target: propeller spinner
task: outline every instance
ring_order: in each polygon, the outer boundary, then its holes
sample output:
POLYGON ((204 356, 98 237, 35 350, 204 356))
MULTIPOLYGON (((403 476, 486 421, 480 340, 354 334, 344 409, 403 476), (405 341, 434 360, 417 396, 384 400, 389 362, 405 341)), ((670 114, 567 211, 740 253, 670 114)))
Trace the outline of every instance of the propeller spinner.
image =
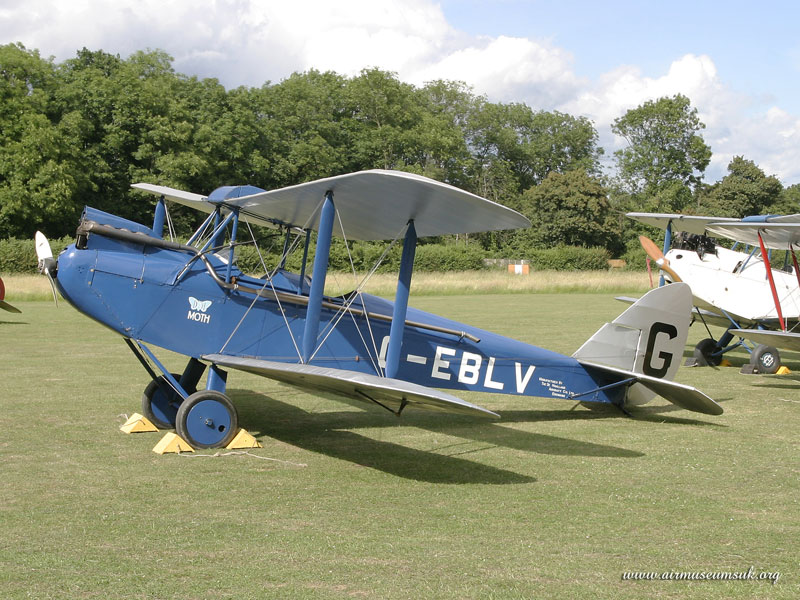
POLYGON ((652 240, 647 237, 642 235, 639 238, 640 243, 646 253, 659 267, 663 271, 669 275, 673 282, 677 283, 683 281, 680 277, 670 266, 669 261, 665 256, 663 252, 652 240))

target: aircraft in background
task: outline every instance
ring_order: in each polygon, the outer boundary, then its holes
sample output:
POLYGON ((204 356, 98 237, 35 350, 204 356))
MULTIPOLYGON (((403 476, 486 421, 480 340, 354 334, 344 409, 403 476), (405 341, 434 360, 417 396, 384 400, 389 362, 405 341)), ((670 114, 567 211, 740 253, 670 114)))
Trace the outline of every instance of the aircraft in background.
POLYGON ((604 326, 570 357, 407 307, 417 238, 525 227, 531 223, 519 213, 478 196, 425 177, 397 171, 372 170, 332 177, 268 192, 248 185, 222 187, 206 196, 144 183, 132 187, 158 197, 152 227, 86 207, 78 227, 76 240, 54 260, 43 235, 37 234, 40 270, 52 278, 63 297, 81 312, 119 333, 153 379, 142 397, 144 415, 161 428, 172 428, 194 448, 224 447, 236 433, 239 415, 225 391, 230 368, 258 374, 316 393, 361 400, 400 415, 407 406, 489 417, 500 416, 441 389, 549 397, 624 407, 645 403, 658 394, 680 407, 707 414, 720 415, 723 409, 699 390, 672 381, 685 345, 690 319, 691 295, 688 286, 677 284, 649 292, 611 323, 604 326), (353 240, 402 240, 402 255, 394 303, 362 292, 364 282, 351 293, 335 297, 324 294, 332 236, 353 240), (285 234, 283 257, 263 278, 244 274, 235 263, 240 233, 253 225, 280 228, 285 234), (208 217, 186 244, 162 238, 170 201, 208 213, 208 217), (183 373, 171 373, 149 347, 158 346, 187 356, 183 373), (304 249, 300 273, 285 270, 286 255, 295 247, 304 249), (306 272, 313 232, 316 237, 310 278, 306 272), (207 369, 206 385, 199 382, 207 369))
POLYGON ((746 372, 775 373, 780 366, 780 356, 774 345, 761 343, 753 350, 743 343, 744 339, 756 339, 743 334, 744 330, 785 331, 796 326, 800 317, 800 271, 791 244, 783 241, 770 245, 758 234, 759 230, 791 227, 800 224, 800 215, 776 216, 755 216, 741 219, 654 213, 627 213, 631 219, 666 230, 663 250, 647 237, 640 237, 640 242, 650 258, 655 261, 663 273, 662 282, 686 282, 692 290, 695 318, 703 323, 724 327, 725 333, 716 340, 711 334, 696 345, 693 362, 699 365, 719 365, 725 352, 741 346, 752 353, 746 372), (772 265, 768 249, 787 250, 785 262, 777 269, 772 265), (738 242, 732 250, 719 245, 710 236, 724 237, 738 242), (737 250, 739 244, 746 245, 747 251, 737 250))
MULTIPOLYGON (((800 247, 800 214, 781 217, 770 217, 761 221, 747 220, 732 223, 716 224, 709 230, 716 235, 728 238, 743 244, 754 245, 758 244, 768 261, 768 250, 786 250, 792 259, 793 270, 796 277, 793 298, 800 292, 800 270, 795 252, 795 247, 800 247)), ((749 328, 740 330, 737 335, 762 345, 768 345, 800 352, 800 334, 789 329, 789 322, 782 310, 784 302, 774 278, 770 276, 769 281, 781 328, 771 330, 763 328, 753 329, 749 328)), ((795 321, 794 328, 798 327, 795 321)))
POLYGON ((5 301, 5 286, 1 277, 0 280, 0 308, 1 308, 9 312, 18 313, 22 312, 17 308, 5 301))

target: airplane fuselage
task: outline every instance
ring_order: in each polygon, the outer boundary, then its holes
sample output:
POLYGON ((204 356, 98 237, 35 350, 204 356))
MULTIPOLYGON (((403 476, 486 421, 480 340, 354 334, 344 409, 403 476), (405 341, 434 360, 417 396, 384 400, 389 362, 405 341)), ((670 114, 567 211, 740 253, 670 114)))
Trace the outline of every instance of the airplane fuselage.
MULTIPOLYGON (((764 262, 759 257, 717 246, 716 253, 708 252, 701 257, 693 251, 674 248, 665 254, 671 268, 691 287, 696 306, 713 310, 721 309, 744 324, 755 324, 765 321, 777 320, 777 312, 771 293, 764 262)), ((772 273, 784 317, 793 320, 800 318, 800 290, 796 275, 773 268, 772 273)))

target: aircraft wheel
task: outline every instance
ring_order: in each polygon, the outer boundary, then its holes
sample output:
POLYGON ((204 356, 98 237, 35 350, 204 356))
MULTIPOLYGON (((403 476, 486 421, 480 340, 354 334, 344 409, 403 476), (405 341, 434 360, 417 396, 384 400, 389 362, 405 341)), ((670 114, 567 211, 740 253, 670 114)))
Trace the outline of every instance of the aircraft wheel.
POLYGON ((717 366, 721 365, 722 355, 712 355, 717 349, 717 342, 711 338, 706 338, 697 343, 694 349, 694 356, 697 366, 717 366))
MULTIPOLYGON (((173 390, 163 375, 156 380, 152 380, 145 389, 142 399, 142 409, 144 416, 160 429, 169 429, 174 428, 178 408, 183 400, 179 394, 173 390), (163 385, 170 389, 168 394, 163 391, 163 385)), ((173 378, 180 380, 180 374, 172 374, 173 378)), ((190 393, 195 390, 186 390, 190 393)))
POLYGON ((777 372, 780 366, 780 357, 777 349, 760 343, 755 349, 751 358, 751 363, 756 366, 758 373, 773 374, 777 372))
POLYGON ((194 448, 207 448, 224 447, 232 440, 238 430, 238 418, 236 410, 229 398, 224 393, 208 390, 201 390, 190 395, 179 407, 176 416, 176 433, 194 448))

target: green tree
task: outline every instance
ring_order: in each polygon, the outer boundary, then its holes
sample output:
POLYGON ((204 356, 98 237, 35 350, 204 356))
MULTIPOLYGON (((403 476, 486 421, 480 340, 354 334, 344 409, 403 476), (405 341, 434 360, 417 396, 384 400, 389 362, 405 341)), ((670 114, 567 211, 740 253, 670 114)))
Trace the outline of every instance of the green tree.
POLYGON ((583 117, 575 117, 557 112, 534 111, 524 104, 494 104, 483 101, 478 106, 467 128, 467 139, 475 158, 477 173, 481 176, 485 170, 497 172, 497 163, 502 163, 508 168, 499 170, 512 173, 515 180, 516 193, 519 193, 542 182, 551 172, 562 173, 579 168, 591 174, 598 174, 600 170, 599 161, 604 151, 598 145, 598 135, 591 122, 583 117))
POLYGON ((776 213, 781 214, 795 214, 800 213, 800 184, 795 184, 783 189, 777 208, 776 213))
POLYGON ((728 174, 717 183, 707 189, 700 199, 699 212, 713 216, 720 216, 741 218, 750 215, 766 214, 773 212, 783 212, 779 204, 782 198, 783 187, 780 181, 774 176, 769 177, 752 161, 736 155, 728 165, 728 174))
POLYGON ((705 126, 699 119, 696 109, 691 107, 689 99, 681 94, 671 97, 664 97, 654 101, 648 101, 615 120, 612 125, 612 131, 626 140, 629 146, 615 152, 618 182, 621 190, 631 198, 637 210, 664 212, 680 212, 691 202, 693 190, 700 182, 711 157, 711 150, 699 133, 705 126))
POLYGON ((575 169, 565 173, 551 172, 540 185, 532 187, 523 194, 525 213, 534 225, 521 235, 523 239, 534 248, 546 248, 560 245, 614 248, 616 241, 616 221, 608 199, 607 190, 599 178, 591 175, 582 169, 575 169))
POLYGON ((438 80, 426 84, 419 92, 423 106, 422 120, 418 128, 418 143, 420 147, 419 165, 421 174, 472 191, 472 182, 466 174, 471 161, 471 157, 464 131, 477 103, 468 85, 458 82, 438 80))
POLYGON ((345 126, 344 93, 346 79, 334 73, 312 70, 305 73, 295 73, 277 85, 265 85, 249 94, 255 113, 256 151, 267 170, 255 176, 262 187, 279 187, 337 174, 348 170, 352 155, 346 151, 350 138, 345 126))
POLYGON ((36 51, 28 51, 20 44, 0 45, 0 237, 32 237, 37 228, 61 231, 68 221, 74 223, 80 209, 75 202, 75 194, 85 188, 91 167, 86 161, 79 141, 83 127, 80 117, 71 111, 63 117, 57 103, 53 102, 54 91, 57 87, 56 69, 52 61, 42 59, 36 51))
POLYGON ((399 81, 396 74, 375 69, 364 69, 360 75, 348 81, 345 88, 348 125, 351 132, 351 152, 359 168, 403 169, 411 165, 420 165, 424 160, 420 139, 422 132, 423 103, 421 96, 413 86, 399 81))

